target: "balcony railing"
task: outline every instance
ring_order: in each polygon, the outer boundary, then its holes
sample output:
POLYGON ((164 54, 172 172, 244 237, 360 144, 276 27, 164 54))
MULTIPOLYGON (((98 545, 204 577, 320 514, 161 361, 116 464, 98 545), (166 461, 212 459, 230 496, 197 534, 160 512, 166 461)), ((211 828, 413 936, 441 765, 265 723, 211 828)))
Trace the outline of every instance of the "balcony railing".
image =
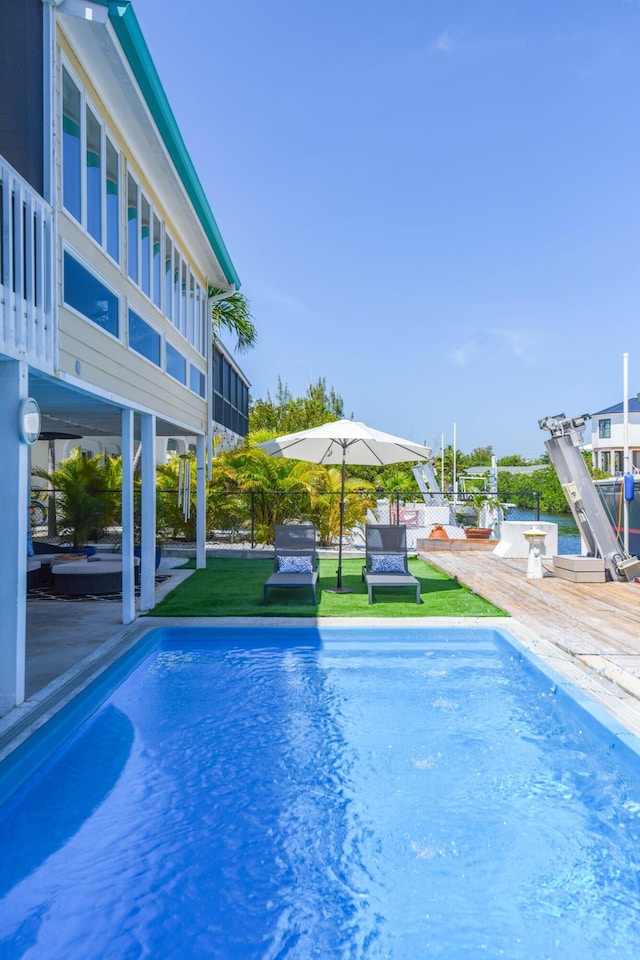
POLYGON ((54 371, 56 334, 52 306, 54 302, 53 260, 54 242, 52 209, 0 155, 0 355, 27 361, 31 365, 47 372, 54 371))

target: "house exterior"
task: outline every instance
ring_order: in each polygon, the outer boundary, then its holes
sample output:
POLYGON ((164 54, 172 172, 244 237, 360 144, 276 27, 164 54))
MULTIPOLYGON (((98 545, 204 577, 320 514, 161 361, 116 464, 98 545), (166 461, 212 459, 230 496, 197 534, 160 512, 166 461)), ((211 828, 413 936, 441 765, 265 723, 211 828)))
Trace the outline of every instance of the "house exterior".
POLYGON ((130 2, 123 0, 2 0, 0 147, 0 443, 6 461, 0 475, 0 497, 18 508, 6 513, 0 584, 0 714, 24 699, 27 540, 32 430, 43 439, 103 437, 118 443, 123 457, 123 623, 135 618, 133 550, 133 456, 141 446, 142 498, 142 576, 140 606, 145 611, 154 605, 155 465, 159 440, 185 437, 196 446, 197 565, 205 564, 205 479, 214 422, 242 435, 249 386, 222 347, 218 352, 228 365, 227 382, 214 383, 208 288, 237 289, 240 282, 168 103, 130 2))
POLYGON ((620 475, 628 470, 634 473, 640 473, 640 399, 636 396, 628 400, 629 450, 629 465, 624 464, 624 418, 623 401, 593 414, 591 421, 591 442, 594 466, 613 476, 620 475))

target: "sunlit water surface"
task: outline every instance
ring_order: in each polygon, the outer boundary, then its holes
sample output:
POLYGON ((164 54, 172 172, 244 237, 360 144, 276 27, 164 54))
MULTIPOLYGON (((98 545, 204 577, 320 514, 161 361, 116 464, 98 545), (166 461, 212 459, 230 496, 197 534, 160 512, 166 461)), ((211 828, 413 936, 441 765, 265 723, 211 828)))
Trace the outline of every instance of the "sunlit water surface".
POLYGON ((228 960, 387 958, 506 958, 510 960, 622 960, 640 957, 640 786, 632 764, 619 762, 606 737, 594 736, 579 709, 565 707, 550 680, 531 668, 508 643, 493 631, 394 631, 392 640, 377 632, 330 631, 321 644, 303 640, 308 634, 288 630, 286 644, 219 642, 177 633, 138 667, 45 767, 0 810, 0 958, 228 960))

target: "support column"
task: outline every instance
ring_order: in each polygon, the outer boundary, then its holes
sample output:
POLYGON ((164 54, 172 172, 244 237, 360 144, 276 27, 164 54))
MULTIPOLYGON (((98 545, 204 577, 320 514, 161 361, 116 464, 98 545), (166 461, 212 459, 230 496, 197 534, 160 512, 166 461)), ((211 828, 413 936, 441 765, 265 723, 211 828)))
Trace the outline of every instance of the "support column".
POLYGON ((134 551, 134 508, 133 485, 134 435, 134 412, 125 408, 122 412, 122 570, 122 622, 126 624, 134 622, 135 616, 134 551))
POLYGON ((206 483, 205 460, 205 436, 196 436, 196 463, 197 467, 196 478, 196 569, 202 569, 206 567, 206 483))
POLYGON ((141 505, 141 574, 140 611, 145 612, 152 609, 155 604, 155 565, 156 531, 156 422, 155 415, 141 415, 141 440, 142 444, 141 473, 142 500, 141 505))
POLYGON ((20 440, 18 420, 20 402, 28 396, 28 365, 19 361, 0 361, 0 449, 4 458, 0 475, 0 502, 8 506, 3 512, 3 560, 0 581, 0 714, 6 713, 14 706, 24 701, 25 686, 27 532, 29 519, 28 500, 30 485, 28 447, 20 440))

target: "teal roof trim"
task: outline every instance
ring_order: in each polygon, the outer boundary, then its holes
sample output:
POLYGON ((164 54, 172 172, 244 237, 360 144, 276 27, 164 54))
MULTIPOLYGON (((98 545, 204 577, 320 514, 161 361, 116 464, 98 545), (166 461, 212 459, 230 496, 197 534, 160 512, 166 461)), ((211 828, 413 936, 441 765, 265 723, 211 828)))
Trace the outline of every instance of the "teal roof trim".
POLYGON ((229 284, 234 284, 239 290, 240 281, 224 242, 168 101, 131 4, 128 0, 109 0, 109 18, 172 160, 183 183, 217 259, 229 284))

